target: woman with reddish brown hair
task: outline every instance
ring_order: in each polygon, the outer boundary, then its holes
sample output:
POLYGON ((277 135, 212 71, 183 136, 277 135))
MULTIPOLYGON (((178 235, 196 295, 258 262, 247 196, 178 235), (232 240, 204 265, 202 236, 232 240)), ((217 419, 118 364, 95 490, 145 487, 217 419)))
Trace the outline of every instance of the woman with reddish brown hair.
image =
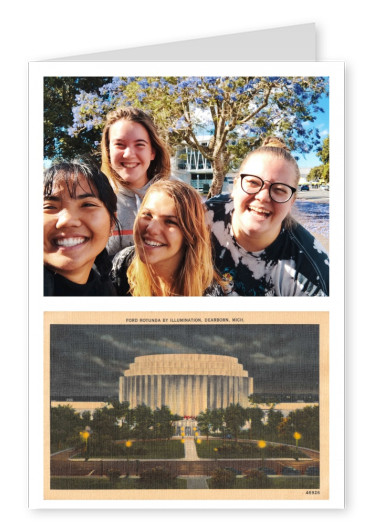
POLYGON ((102 161, 102 171, 109 179, 117 196, 118 219, 120 224, 120 234, 115 230, 110 238, 107 246, 110 256, 114 256, 119 250, 133 244, 133 226, 138 209, 147 190, 152 184, 161 179, 170 179, 170 155, 166 145, 160 136, 152 119, 145 111, 132 107, 125 107, 114 110, 107 115, 106 122, 102 135, 101 147, 102 161))

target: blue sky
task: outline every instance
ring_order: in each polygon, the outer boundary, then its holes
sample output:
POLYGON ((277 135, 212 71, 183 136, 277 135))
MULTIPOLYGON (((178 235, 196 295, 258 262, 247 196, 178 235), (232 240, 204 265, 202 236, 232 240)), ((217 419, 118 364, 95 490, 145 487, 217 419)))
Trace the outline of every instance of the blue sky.
MULTIPOLYGON (((324 109, 324 113, 319 113, 316 117, 316 121, 312 124, 313 123, 306 124, 309 129, 313 125, 318 128, 322 142, 329 134, 329 96, 323 96, 320 101, 320 106, 324 109)), ((300 168, 311 168, 317 166, 322 163, 313 150, 311 153, 303 155, 299 153, 291 152, 294 156, 298 155, 299 157, 298 164, 300 168)))

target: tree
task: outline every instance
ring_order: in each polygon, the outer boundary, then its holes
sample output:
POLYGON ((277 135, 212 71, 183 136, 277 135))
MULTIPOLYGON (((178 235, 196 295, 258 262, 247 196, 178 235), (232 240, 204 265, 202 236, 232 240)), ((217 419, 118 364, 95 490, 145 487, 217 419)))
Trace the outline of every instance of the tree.
POLYGON ((219 408, 211 410, 210 415, 213 433, 215 433, 219 431, 221 431, 222 435, 223 438, 224 436, 225 427, 224 424, 224 409, 222 408, 219 408))
POLYGON ((277 427, 278 436, 279 440, 289 444, 293 443, 293 435, 297 430, 302 436, 301 442, 303 446, 315 449, 319 449, 320 444, 319 439, 319 406, 307 406, 302 409, 290 412, 289 415, 281 420, 277 427))
MULTIPOLYGON (((98 143, 106 114, 118 106, 133 105, 150 111, 163 136, 172 148, 187 145, 197 150, 211 163, 213 170, 213 180, 209 193, 209 197, 221 192, 224 179, 230 168, 235 168, 246 153, 260 145, 262 137, 272 134, 281 135, 292 150, 306 153, 319 144, 319 134, 315 126, 306 128, 305 124, 314 122, 316 114, 324 111, 319 105, 321 96, 327 93, 327 79, 322 77, 210 77, 117 77, 95 90, 84 90, 77 81, 76 103, 72 108, 73 121, 67 132, 74 138, 84 137, 86 143, 88 132, 92 133, 98 143), (199 137, 204 134, 210 136, 210 140, 204 144, 199 137)), ((94 140, 91 151, 95 150, 94 140)))
POLYGON ((117 399, 113 399, 110 403, 112 407, 110 410, 110 414, 114 417, 116 423, 119 428, 118 433, 118 437, 121 439, 127 439, 129 436, 133 425, 134 419, 133 410, 131 410, 129 406, 129 401, 121 402, 117 399))
POLYGON ((278 427, 281 422, 283 418, 283 415, 281 411, 277 411, 272 408, 268 411, 268 415, 267 428, 269 432, 276 435, 278 432, 278 427))
POLYGON ((70 406, 60 406, 51 408, 50 415, 50 435, 51 445, 61 448, 67 445, 77 443, 79 440, 79 433, 85 426, 85 419, 82 419, 80 415, 70 406))
POLYGON ((93 431, 93 435, 95 440, 100 440, 107 439, 113 441, 119 439, 119 425, 117 417, 112 408, 105 406, 105 407, 96 409, 94 412, 92 421, 91 422, 91 427, 93 431))
POLYGON ((329 181, 329 136, 325 138, 321 147, 317 152, 317 155, 321 161, 322 165, 314 167, 310 171, 307 177, 307 181, 318 181, 322 180, 328 183, 329 181))
POLYGON ((202 434, 206 436, 207 440, 208 440, 211 430, 212 426, 211 412, 212 413, 209 409, 204 410, 206 411, 200 412, 200 413, 197 417, 197 424, 199 429, 202 434))
POLYGON ((153 419, 154 437, 164 439, 170 439, 174 432, 173 422, 176 416, 172 414, 170 410, 167 406, 163 405, 161 408, 157 408, 153 413, 153 419))
POLYGON ((72 108, 76 103, 76 97, 80 90, 84 90, 88 92, 98 90, 105 83, 111 80, 111 78, 85 77, 76 78, 72 77, 44 77, 44 157, 47 159, 52 159, 93 153, 98 139, 98 134, 89 128, 78 137, 72 136, 68 133, 68 128, 72 121, 72 108))
POLYGON ((136 438, 138 438, 144 441, 150 437, 151 430, 153 429, 153 422, 154 420, 153 413, 150 407, 144 404, 140 404, 133 410, 134 418, 134 425, 133 432, 136 438))
POLYGON ((250 419, 251 421, 251 432, 253 437, 257 437, 257 435, 260 435, 263 429, 262 418, 263 420, 264 414, 261 408, 257 407, 251 407, 246 409, 247 413, 247 420, 250 419))
POLYGON ((226 423, 226 427, 231 434, 237 442, 240 430, 248 419, 249 417, 249 410, 244 408, 238 404, 230 404, 224 411, 224 419, 226 423))

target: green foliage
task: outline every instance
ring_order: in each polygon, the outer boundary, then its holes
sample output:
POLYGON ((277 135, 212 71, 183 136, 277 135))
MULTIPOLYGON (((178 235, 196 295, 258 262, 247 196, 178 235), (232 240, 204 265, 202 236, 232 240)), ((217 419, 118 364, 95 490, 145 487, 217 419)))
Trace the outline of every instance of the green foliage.
POLYGON ((174 484, 176 480, 176 476, 169 470, 162 467, 155 467, 148 470, 143 471, 140 475, 140 482, 143 488, 156 488, 160 489, 167 488, 171 487, 171 484, 174 484))
MULTIPOLYGON (((96 477, 98 476, 82 477, 77 476, 75 477, 52 477, 50 483, 51 489, 55 490, 59 489, 68 490, 92 490, 129 489, 129 490, 150 488, 149 486, 140 481, 138 478, 119 478, 116 482, 110 481, 108 477, 96 477)), ((186 487, 186 480, 182 479, 176 479, 162 488, 185 489, 186 487)))
POLYGON ((232 470, 228 470, 220 468, 215 470, 212 475, 210 481, 210 488, 223 489, 231 488, 235 485, 236 475, 232 470))
POLYGON ((153 413, 153 421, 154 433, 153 437, 157 439, 170 439, 174 433, 173 420, 174 422, 175 417, 167 406, 163 405, 161 408, 157 408, 153 413))
POLYGON ((204 410, 206 411, 200 413, 197 418, 197 422, 198 430, 199 428, 201 434, 205 435, 208 438, 212 430, 212 421, 211 417, 212 415, 212 411, 208 409, 204 410))
POLYGON ((112 468, 107 470, 106 474, 110 480, 110 481, 115 482, 120 479, 121 473, 118 469, 116 469, 112 468))
POLYGON ((80 443, 79 432, 85 428, 87 417, 83 418, 70 406, 60 406, 51 408, 50 415, 50 429, 51 451, 61 450, 62 449, 71 446, 75 446, 80 443))
POLYGON ((86 77, 77 78, 71 77, 44 77, 44 158, 53 160, 57 158, 72 157, 89 153, 94 154, 96 150, 95 144, 98 140, 98 131, 92 130, 83 130, 79 137, 72 136, 68 133, 68 129, 72 122, 72 108, 76 103, 76 97, 81 90, 89 92, 98 90, 102 85, 110 80, 110 78, 86 77))
POLYGON ((102 86, 99 78, 46 78, 45 92, 46 156, 53 158, 56 154, 68 156, 83 152, 96 153, 102 127, 107 113, 118 106, 133 105, 151 113, 160 130, 162 136, 173 149, 184 144, 200 151, 203 156, 211 162, 214 174, 210 195, 220 193, 224 178, 230 167, 236 168, 247 152, 260 144, 261 138, 273 134, 282 135, 289 147, 305 154, 318 144, 316 129, 305 125, 315 121, 315 116, 322 111, 319 105, 320 96, 327 93, 327 78, 314 77, 175 77, 132 77, 102 78, 102 86), (203 133, 212 135, 208 146, 203 146, 197 138, 203 133), (72 108, 69 116, 67 107, 70 103, 72 108))
POLYGON ((323 140, 322 148, 317 151, 317 155, 321 161, 323 165, 329 164, 329 136, 323 140))
POLYGON ((309 173, 307 177, 307 181, 318 181, 322 180, 328 183, 329 181, 329 173, 330 175, 329 166, 329 136, 324 139, 324 140, 321 148, 317 151, 317 155, 321 161, 322 165, 312 168, 309 173))
POLYGON ((270 481, 266 474, 264 472, 257 470, 254 469, 249 471, 246 474, 246 483, 248 488, 253 488, 264 489, 269 487, 270 481))
POLYGON ((150 407, 144 404, 140 404, 133 410, 134 420, 135 424, 133 428, 132 433, 134 437, 140 439, 145 440, 153 437, 154 420, 153 413, 150 407))
POLYGON ((321 165, 311 168, 311 169, 307 176, 307 181, 312 181, 319 182, 322 178, 323 170, 323 166, 321 165))
POLYGON ((226 428, 231 435, 237 440, 238 438, 239 432, 249 418, 250 410, 242 407, 240 404, 230 404, 224 411, 224 420, 226 424, 226 428))
POLYGON ((299 442, 300 446, 316 449, 319 449, 319 406, 312 407, 308 406, 304 408, 290 413, 287 418, 286 434, 290 435, 290 441, 294 432, 297 431, 301 433, 302 437, 299 442))

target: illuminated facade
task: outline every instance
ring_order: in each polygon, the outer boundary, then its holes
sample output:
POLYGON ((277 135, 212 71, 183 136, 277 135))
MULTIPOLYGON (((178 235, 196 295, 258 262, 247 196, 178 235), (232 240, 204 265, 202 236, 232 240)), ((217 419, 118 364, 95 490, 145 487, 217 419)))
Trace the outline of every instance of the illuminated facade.
POLYGON ((196 416, 205 409, 225 408, 232 403, 248 407, 248 396, 253 393, 253 380, 235 357, 206 354, 164 354, 162 355, 149 355, 137 357, 120 379, 119 386, 119 398, 120 402, 129 401, 131 409, 140 404, 145 404, 153 409, 160 408, 164 405, 168 406, 173 414, 184 416, 196 416))

